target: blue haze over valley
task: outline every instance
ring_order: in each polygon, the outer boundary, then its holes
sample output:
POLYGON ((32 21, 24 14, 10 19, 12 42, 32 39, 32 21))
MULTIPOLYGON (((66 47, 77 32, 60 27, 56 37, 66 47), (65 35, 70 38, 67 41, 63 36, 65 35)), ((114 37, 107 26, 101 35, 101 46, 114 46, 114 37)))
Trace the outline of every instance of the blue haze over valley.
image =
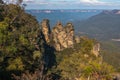
POLYGON ((76 9, 72 10, 26 10, 26 11, 36 17, 39 22, 40 22, 44 19, 49 19, 50 21, 51 28, 52 26, 53 28, 55 24, 59 21, 63 23, 64 24, 66 24, 68 22, 72 22, 74 24, 75 21, 78 21, 85 20, 95 15, 99 14, 102 10, 93 10, 95 9, 91 10, 83 10, 76 9))

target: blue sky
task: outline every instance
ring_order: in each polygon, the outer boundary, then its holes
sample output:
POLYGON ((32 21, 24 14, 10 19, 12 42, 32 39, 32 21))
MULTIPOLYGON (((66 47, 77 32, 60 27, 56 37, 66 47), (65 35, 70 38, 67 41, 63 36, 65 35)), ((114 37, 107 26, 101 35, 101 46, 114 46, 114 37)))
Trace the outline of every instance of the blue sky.
MULTIPOLYGON (((120 0, 23 0, 27 5, 26 9, 120 9, 120 0)), ((15 1, 13 0, 8 0, 11 1, 15 1)))

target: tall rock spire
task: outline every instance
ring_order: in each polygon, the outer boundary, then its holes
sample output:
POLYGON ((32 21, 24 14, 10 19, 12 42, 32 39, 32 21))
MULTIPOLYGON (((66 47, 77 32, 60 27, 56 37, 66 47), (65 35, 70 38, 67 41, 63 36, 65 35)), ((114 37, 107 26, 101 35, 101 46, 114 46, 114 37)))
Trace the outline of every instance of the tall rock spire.
POLYGON ((50 41, 50 36, 51 32, 50 28, 49 21, 48 19, 44 19, 41 24, 42 33, 43 33, 45 41, 47 42, 45 43, 49 43, 50 41))

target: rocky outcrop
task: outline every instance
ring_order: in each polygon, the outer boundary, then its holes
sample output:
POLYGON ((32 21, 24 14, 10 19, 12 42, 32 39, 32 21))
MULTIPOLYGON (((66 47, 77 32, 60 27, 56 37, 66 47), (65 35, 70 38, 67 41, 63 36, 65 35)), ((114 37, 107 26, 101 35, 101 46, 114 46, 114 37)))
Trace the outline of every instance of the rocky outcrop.
POLYGON ((70 23, 68 23, 64 28, 63 26, 59 21, 54 28, 53 27, 52 34, 53 38, 54 46, 57 51, 60 51, 66 48, 68 48, 73 47, 74 41, 74 32, 73 25, 70 23))
POLYGON ((97 44, 94 44, 92 51, 92 52, 97 58, 99 56, 100 48, 100 43, 95 43, 97 44))
MULTIPOLYGON (((72 24, 73 23, 67 23, 66 26, 63 26, 61 22, 58 22, 52 30, 50 29, 49 20, 45 19, 44 19, 41 24, 41 28, 43 36, 44 39, 47 44, 51 46, 57 51, 61 51, 65 49, 66 48, 73 48, 75 43, 80 43, 80 37, 76 36, 74 36, 74 28, 72 24)), ((97 57, 99 54, 100 49, 100 45, 101 44, 97 43, 95 44, 94 45, 92 51, 93 54, 97 57)))
POLYGON ((50 36, 51 32, 50 28, 49 21, 48 19, 44 19, 41 23, 41 29, 44 36, 43 36, 45 40, 46 43, 49 43, 50 41, 50 36))
POLYGON ((51 43, 52 42, 51 46, 52 46, 57 50, 55 51, 60 51, 66 48, 68 48, 73 47, 75 39, 74 41, 74 29, 72 23, 67 23, 67 24, 64 28, 61 22, 58 22, 55 27, 51 30, 50 29, 49 20, 45 19, 44 19, 41 24, 41 28, 44 38, 44 39, 46 42, 47 43, 51 43))
POLYGON ((80 43, 80 37, 79 36, 75 36, 75 43, 80 43))

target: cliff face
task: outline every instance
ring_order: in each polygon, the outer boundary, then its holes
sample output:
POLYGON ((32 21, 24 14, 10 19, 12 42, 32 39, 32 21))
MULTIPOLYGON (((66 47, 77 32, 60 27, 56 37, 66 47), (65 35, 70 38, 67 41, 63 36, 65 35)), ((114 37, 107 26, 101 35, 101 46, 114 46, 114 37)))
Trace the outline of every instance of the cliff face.
POLYGON ((74 47, 73 46, 75 40, 74 39, 74 29, 72 23, 68 23, 64 28, 63 25, 59 22, 57 23, 55 27, 51 30, 50 29, 49 20, 45 19, 44 19, 41 24, 42 33, 43 33, 45 41, 47 42, 45 43, 49 43, 52 42, 52 46, 57 50, 55 51, 60 51, 66 48, 74 47))
MULTIPOLYGON (((56 51, 61 51, 65 49, 66 48, 73 48, 75 43, 80 43, 80 37, 74 36, 74 28, 72 24, 73 23, 67 23, 64 27, 61 22, 58 22, 52 30, 50 29, 49 20, 45 19, 44 19, 41 24, 41 27, 45 42, 51 46, 53 46, 54 47, 56 51)), ((92 53, 97 57, 99 55, 100 45, 101 44, 97 43, 93 46, 92 53)))
POLYGON ((98 43, 96 43, 93 47, 92 52, 97 58, 99 55, 100 48, 100 44, 98 43))
POLYGON ((41 29, 44 36, 45 42, 48 43, 50 42, 50 36, 51 32, 49 22, 49 20, 45 19, 41 22, 41 29))

